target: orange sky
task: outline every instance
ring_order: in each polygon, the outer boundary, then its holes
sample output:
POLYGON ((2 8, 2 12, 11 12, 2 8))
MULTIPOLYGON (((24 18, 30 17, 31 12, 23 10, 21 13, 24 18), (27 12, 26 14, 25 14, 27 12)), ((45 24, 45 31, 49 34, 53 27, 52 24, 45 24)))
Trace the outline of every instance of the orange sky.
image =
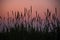
MULTIPOLYGON (((3 16, 6 15, 5 11, 8 11, 8 10, 14 10, 15 11, 15 10, 20 10, 20 11, 23 11, 24 7, 26 7, 28 9, 30 8, 31 4, 33 8, 33 14, 37 10, 40 15, 40 16, 44 17, 43 15, 44 15, 44 12, 46 12, 46 10, 48 7, 52 13, 54 13, 54 8, 56 7, 58 9, 58 16, 60 17, 59 15, 60 15, 60 5, 59 4, 60 4, 60 1, 59 0, 4 0, 2 1, 2 5, 1 6, 2 6, 3 10, 4 13, 2 14, 0 13, 0 15, 1 15, 3 16)), ((0 9, 1 11, 2 9, 0 9)), ((0 3, 1 4, 1 3, 0 3)), ((0 7, 1 8, 1 7, 0 7)))

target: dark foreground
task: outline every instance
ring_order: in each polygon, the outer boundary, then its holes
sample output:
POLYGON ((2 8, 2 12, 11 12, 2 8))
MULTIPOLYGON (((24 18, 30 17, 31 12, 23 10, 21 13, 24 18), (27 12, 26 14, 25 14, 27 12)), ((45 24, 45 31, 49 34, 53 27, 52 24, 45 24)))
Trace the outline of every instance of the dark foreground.
POLYGON ((57 33, 53 32, 41 32, 35 31, 37 32, 31 31, 32 32, 22 31, 10 31, 12 32, 8 32, 0 33, 0 40, 58 40, 58 38, 57 33))

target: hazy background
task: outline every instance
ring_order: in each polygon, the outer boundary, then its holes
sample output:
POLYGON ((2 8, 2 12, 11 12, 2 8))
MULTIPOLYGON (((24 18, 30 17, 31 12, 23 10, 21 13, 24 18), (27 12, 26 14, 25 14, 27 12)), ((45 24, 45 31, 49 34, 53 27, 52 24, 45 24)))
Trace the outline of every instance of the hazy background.
MULTIPOLYGON (((44 18, 44 13, 45 13, 47 8, 50 9, 51 12, 54 13, 54 8, 57 8, 58 10, 58 16, 60 20, 60 0, 0 0, 0 14, 2 17, 7 14, 5 13, 8 11, 14 10, 14 11, 18 10, 23 12, 25 6, 28 10, 32 4, 33 10, 33 15, 34 15, 36 10, 37 10, 41 17, 44 18)), ((11 14, 10 13, 10 15, 11 15, 11 14)))

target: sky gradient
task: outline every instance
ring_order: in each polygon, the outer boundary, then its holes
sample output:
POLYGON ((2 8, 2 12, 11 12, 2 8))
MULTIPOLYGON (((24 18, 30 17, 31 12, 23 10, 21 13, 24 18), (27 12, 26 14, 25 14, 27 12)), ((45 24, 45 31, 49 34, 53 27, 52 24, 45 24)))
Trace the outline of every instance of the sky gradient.
POLYGON ((58 10, 58 16, 60 20, 60 7, 59 3, 60 5, 60 0, 1 0, 0 3, 0 11, 4 13, 1 14, 0 12, 0 16, 1 15, 3 16, 7 14, 4 12, 8 11, 15 10, 13 11, 19 10, 23 12, 25 6, 28 10, 32 4, 33 10, 33 16, 36 10, 37 10, 40 15, 40 16, 44 17, 44 12, 45 14, 47 7, 53 14, 54 12, 54 8, 57 8, 58 10))

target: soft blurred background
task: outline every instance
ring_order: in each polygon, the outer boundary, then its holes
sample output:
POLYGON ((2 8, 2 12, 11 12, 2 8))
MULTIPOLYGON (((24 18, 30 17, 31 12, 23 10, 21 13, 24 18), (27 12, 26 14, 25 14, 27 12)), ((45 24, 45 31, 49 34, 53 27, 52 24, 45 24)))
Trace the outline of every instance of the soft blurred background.
MULTIPOLYGON (((6 16, 6 12, 9 11, 13 10, 16 11, 18 10, 22 12, 24 11, 24 7, 28 9, 31 7, 29 6, 32 6, 33 14, 34 16, 36 9, 37 11, 43 19, 44 17, 44 12, 45 14, 47 7, 53 14, 54 12, 54 8, 57 8, 58 12, 58 16, 60 20, 60 0, 0 0, 0 11, 1 11, 0 15, 3 17, 5 14, 6 16)), ((10 15, 11 15, 11 14, 10 13, 10 15)))

